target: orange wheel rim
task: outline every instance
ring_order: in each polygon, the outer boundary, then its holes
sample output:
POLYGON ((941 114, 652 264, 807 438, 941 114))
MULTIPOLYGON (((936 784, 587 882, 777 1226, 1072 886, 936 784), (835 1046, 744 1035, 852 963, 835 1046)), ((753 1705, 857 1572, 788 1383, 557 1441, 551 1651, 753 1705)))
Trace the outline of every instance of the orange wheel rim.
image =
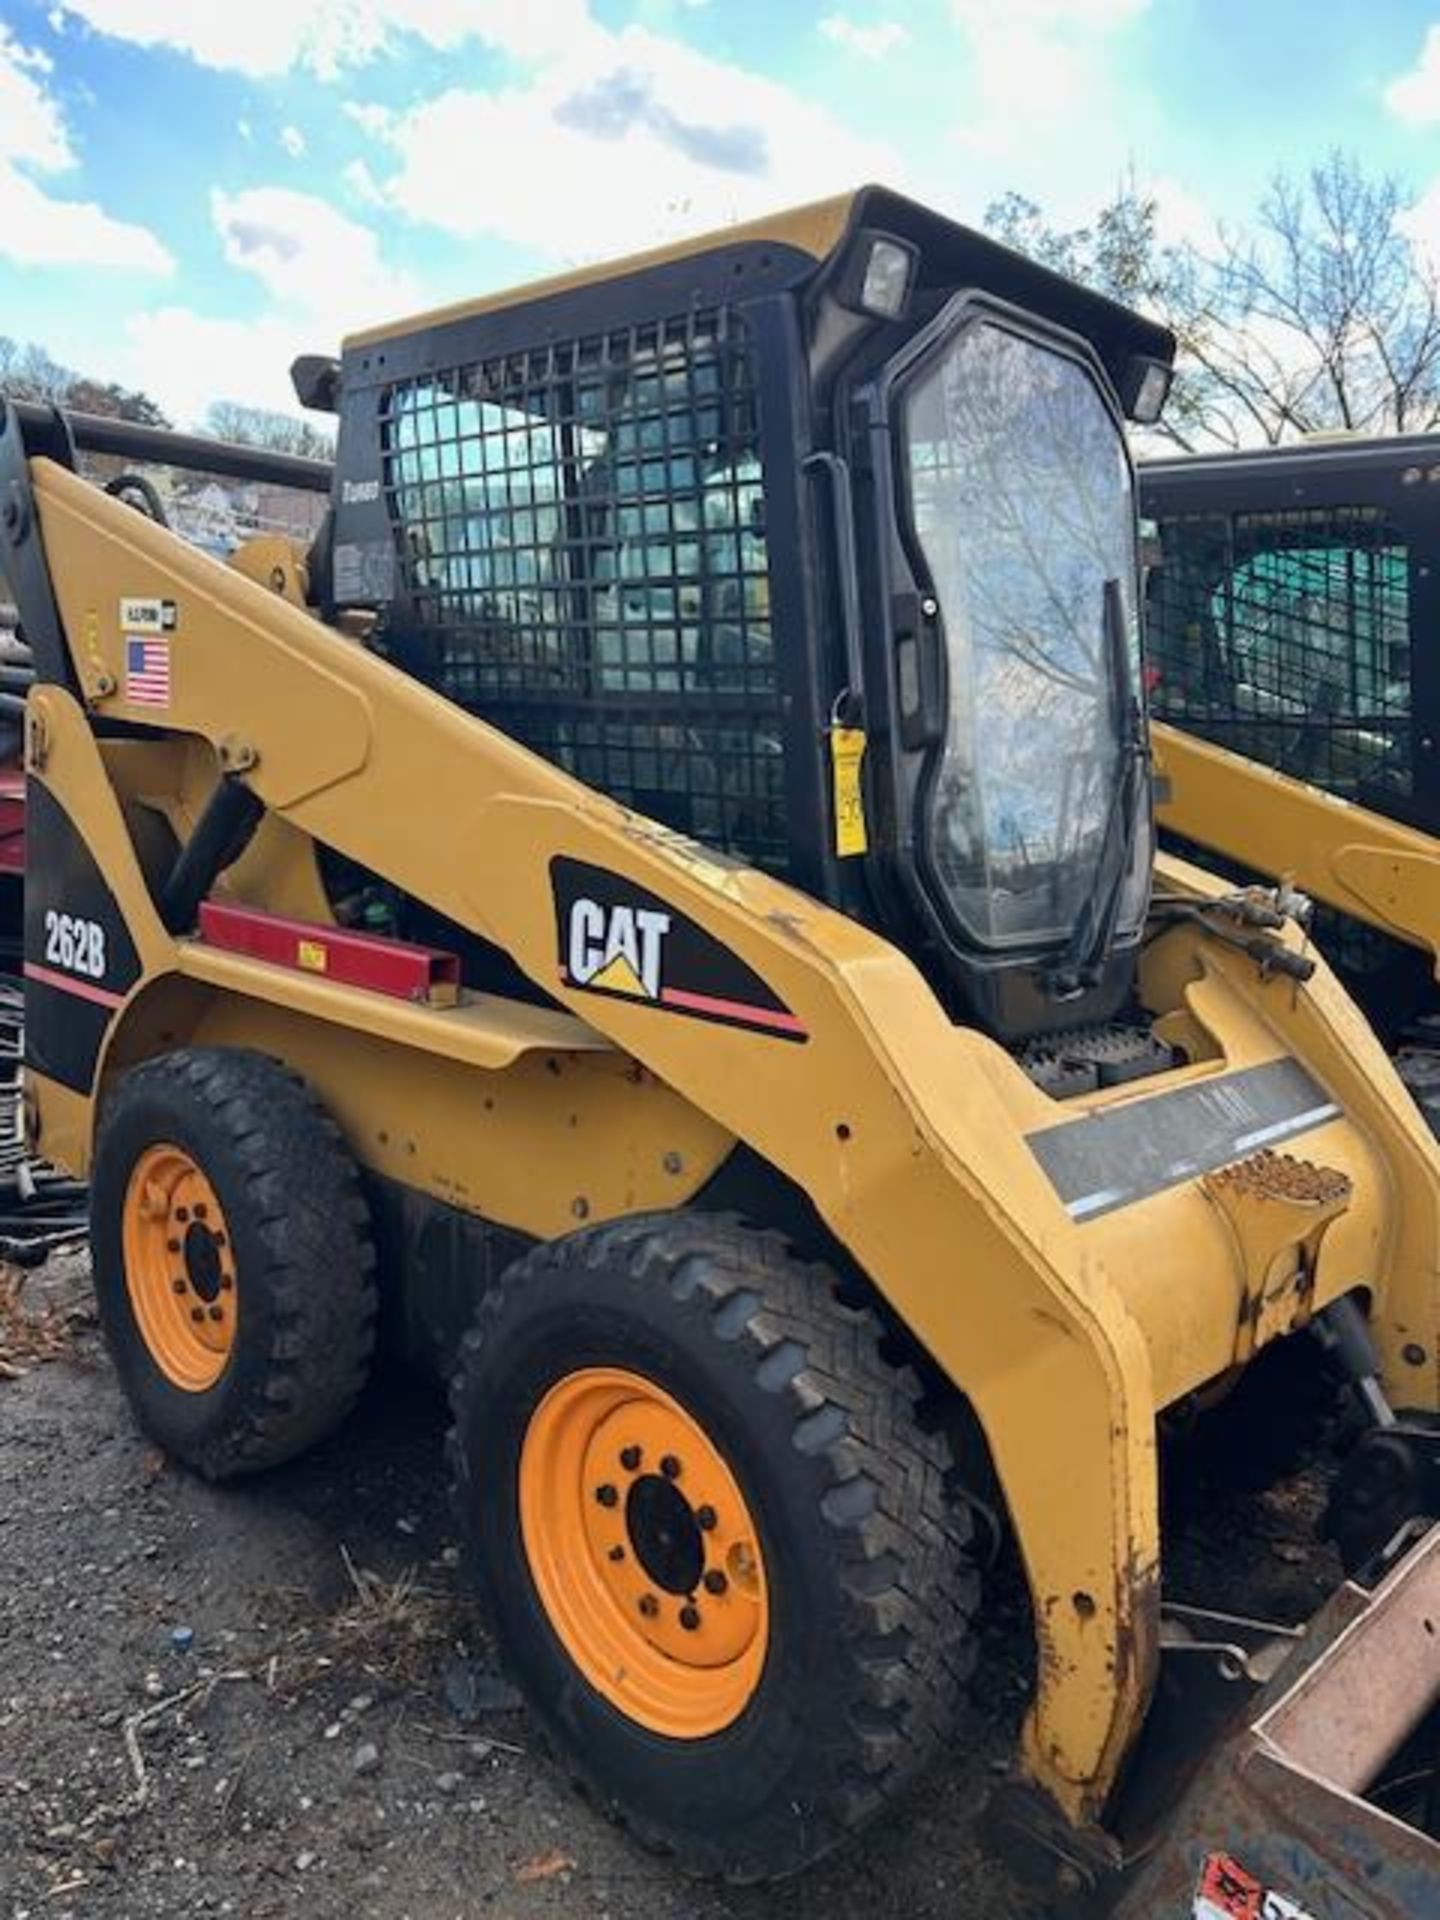
POLYGON ((730 1467, 702 1427, 674 1398, 640 1375, 621 1369, 592 1367, 567 1376, 549 1390, 531 1417, 521 1450, 519 1485, 522 1534, 530 1570, 551 1625, 577 1668, 600 1694, 642 1727, 678 1739, 699 1739, 717 1733, 738 1719, 758 1687, 769 1643, 769 1609, 764 1565, 755 1523, 730 1467))
POLYGON ((134 1318, 149 1355, 166 1379, 182 1391, 200 1393, 213 1386, 225 1370, 235 1341, 238 1308, 234 1257, 226 1218, 212 1184, 191 1155, 177 1145, 155 1144, 145 1150, 132 1170, 124 1200, 122 1241, 126 1286, 134 1318))

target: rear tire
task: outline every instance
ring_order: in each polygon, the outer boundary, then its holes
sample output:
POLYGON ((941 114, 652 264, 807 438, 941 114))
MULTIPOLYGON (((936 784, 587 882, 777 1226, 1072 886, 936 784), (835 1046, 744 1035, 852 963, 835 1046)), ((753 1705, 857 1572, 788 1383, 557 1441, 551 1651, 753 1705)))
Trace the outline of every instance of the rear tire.
POLYGON ((968 1509, 946 1500, 949 1444, 919 1423, 915 1375, 885 1359, 874 1314, 841 1304, 828 1271, 798 1264, 778 1239, 712 1216, 681 1214, 625 1219, 535 1249, 488 1294, 463 1348, 453 1390, 452 1455, 459 1520, 483 1607, 544 1732, 585 1789, 608 1811, 691 1873, 753 1882, 798 1871, 881 1811, 951 1736, 975 1655, 970 1622, 979 1597, 968 1509))
POLYGON ((91 1187, 91 1241, 98 1310, 110 1352, 139 1424, 165 1449, 214 1480, 255 1472, 294 1457, 335 1428, 351 1409, 365 1382, 374 1345, 376 1312, 375 1255, 357 1169, 337 1130, 303 1082, 271 1058, 241 1050, 195 1048, 156 1058, 126 1073, 102 1112, 91 1187))

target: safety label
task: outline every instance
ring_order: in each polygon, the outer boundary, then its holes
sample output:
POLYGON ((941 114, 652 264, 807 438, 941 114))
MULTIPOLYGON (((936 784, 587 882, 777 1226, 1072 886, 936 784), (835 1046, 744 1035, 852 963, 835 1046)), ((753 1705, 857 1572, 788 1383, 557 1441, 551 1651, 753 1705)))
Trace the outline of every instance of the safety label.
POLYGON ((119 601, 119 625, 124 632, 136 634, 169 634, 177 628, 177 608, 174 600, 134 596, 124 596, 119 601))
POLYGON ((1266 1886, 1251 1873, 1228 1855, 1217 1853, 1209 1856, 1204 1863, 1193 1906, 1193 1920, 1314 1920, 1313 1915, 1293 1899, 1266 1886))

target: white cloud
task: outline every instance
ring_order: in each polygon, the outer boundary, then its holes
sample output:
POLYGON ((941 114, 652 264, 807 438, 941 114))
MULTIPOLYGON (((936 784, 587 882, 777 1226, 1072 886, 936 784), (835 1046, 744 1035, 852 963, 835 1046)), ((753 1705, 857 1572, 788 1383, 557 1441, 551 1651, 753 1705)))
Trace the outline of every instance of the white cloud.
POLYGON ((1129 84, 1119 48, 1126 32, 1146 10, 1150 0, 948 0, 962 50, 956 65, 963 93, 951 137, 973 171, 996 186, 1016 188, 1042 202, 1048 214, 1064 223, 1083 217, 1086 203, 1124 172, 1146 105, 1129 84))
POLYGON ((297 160, 303 158, 307 152, 307 142, 301 130, 293 125, 286 125, 280 130, 279 143, 288 156, 297 160))
POLYGON ((882 59, 911 38, 908 28, 899 22, 889 19, 871 22, 856 22, 844 14, 832 14, 821 19, 818 29, 824 37, 855 52, 868 59, 882 59))
POLYGON ((1219 228, 1215 212, 1200 196, 1172 176, 1158 175, 1140 183, 1142 191, 1148 193, 1155 203, 1157 235, 1163 246, 1192 246, 1203 252, 1214 252, 1219 242, 1219 228))
POLYGON ((338 342, 335 334, 317 333, 303 317, 267 315, 259 320, 237 320, 202 314, 183 306, 171 305, 134 314, 128 322, 119 355, 120 377, 154 396, 180 425, 199 426, 210 403, 220 397, 293 414, 298 410, 288 374, 292 360, 302 352, 333 352, 338 342))
POLYGON ((385 266, 376 234, 314 196, 281 188, 254 188, 231 195, 218 188, 211 195, 212 218, 227 261, 258 279, 272 300, 316 320, 334 320, 343 311, 350 326, 363 314, 387 315, 419 301, 414 283, 385 266))
POLYGON ((1413 127, 1422 127, 1440 120, 1440 25, 1429 27, 1416 63, 1411 70, 1395 79, 1386 90, 1384 98, 1388 109, 1401 121, 1413 127))
POLYGON ((227 262, 255 279, 265 292, 265 312, 257 319, 235 319, 174 304, 131 316, 121 354, 124 379, 154 394, 177 419, 196 422, 217 396, 294 413, 296 405, 287 370, 299 352, 335 352, 344 334, 365 321, 387 319, 425 304, 412 279, 387 267, 375 233, 311 195, 268 186, 230 194, 216 187, 211 194, 211 216, 227 262))
POLYGON ((63 174, 77 163, 59 108, 43 84, 52 64, 43 53, 27 50, 0 23, 0 255, 27 266, 86 266, 119 268, 138 273, 169 273, 174 264, 167 250, 149 230, 114 218, 93 202, 56 199, 30 176, 63 174))
POLYGON ((74 164, 74 156, 57 106, 42 83, 52 65, 44 53, 23 48, 0 22, 0 160, 23 163, 41 171, 61 171, 74 164))
POLYGON ((383 194, 367 162, 363 159, 355 159, 348 163, 342 171, 341 177, 348 190, 358 200, 371 207, 382 208, 387 204, 383 194))
POLYGON ((391 109, 381 104, 357 102, 348 100, 342 103, 342 112, 373 138, 382 138, 387 135, 393 123, 394 115, 391 109))
POLYGON ((1436 272, 1440 272, 1440 180, 1435 180, 1413 205, 1397 216, 1396 224, 1427 259, 1436 272))
POLYGON ((564 259, 621 253, 850 187, 869 177, 897 178, 901 170, 892 150, 851 133, 825 108, 776 83, 634 26, 616 34, 592 25, 527 83, 486 94, 455 89, 393 118, 385 134, 398 166, 382 188, 401 212, 463 236, 491 233, 564 259), (475 182, 493 178, 500 156, 502 190, 477 192, 475 182))
POLYGON ((310 4, 236 6, 223 0, 193 0, 186 6, 172 0, 64 0, 60 12, 84 21, 92 30, 147 47, 166 47, 209 67, 240 72, 254 78, 274 77, 301 66, 328 80, 392 50, 403 35, 415 35, 437 50, 448 51, 473 37, 527 60, 555 52, 585 19, 584 0, 310 0, 310 4))

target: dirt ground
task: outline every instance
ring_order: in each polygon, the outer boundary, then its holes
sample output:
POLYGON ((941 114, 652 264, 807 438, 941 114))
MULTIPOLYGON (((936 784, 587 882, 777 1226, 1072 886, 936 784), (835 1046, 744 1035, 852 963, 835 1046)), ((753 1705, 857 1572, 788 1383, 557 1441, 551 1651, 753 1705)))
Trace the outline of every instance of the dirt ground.
MULTIPOLYGON (((1014 1609, 989 1622, 975 1727, 898 1813, 834 1861, 785 1888, 742 1892, 694 1886, 651 1858, 587 1808, 546 1758, 458 1593, 442 1463, 443 1408, 436 1394, 410 1377, 382 1374, 345 1432, 301 1463, 238 1489, 216 1490, 170 1465, 136 1433, 87 1315, 84 1261, 72 1258, 26 1284, 20 1315, 51 1305, 44 1326, 0 1314, 0 1920, 161 1920, 180 1915, 309 1916, 311 1920, 527 1920, 552 1915, 599 1920, 888 1920, 1022 1920, 1036 1905, 979 1846, 975 1817, 1017 1725, 1026 1683, 1014 1609)), ((1223 1526, 1225 1564, 1244 1566, 1281 1617, 1304 1617, 1330 1574, 1309 1548, 1304 1503, 1273 1502, 1223 1526)), ((1181 1578, 1209 1586, 1216 1552, 1203 1544, 1179 1562, 1181 1578)))

